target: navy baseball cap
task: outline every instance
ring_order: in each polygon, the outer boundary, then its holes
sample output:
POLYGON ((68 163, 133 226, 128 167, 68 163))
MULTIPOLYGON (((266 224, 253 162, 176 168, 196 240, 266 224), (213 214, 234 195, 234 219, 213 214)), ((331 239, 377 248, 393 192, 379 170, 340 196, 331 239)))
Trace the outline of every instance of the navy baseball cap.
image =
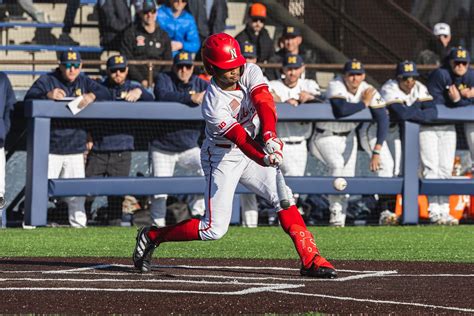
POLYGON ((81 63, 81 57, 79 52, 72 49, 71 49, 67 51, 63 51, 60 56, 60 62, 61 64, 72 63, 81 63))
POLYGON ((360 61, 356 59, 352 59, 352 60, 346 62, 344 66, 344 73, 357 74, 364 74, 365 72, 364 66, 363 65, 360 61))
POLYGON ((173 64, 176 65, 193 65, 193 61, 192 54, 188 52, 184 51, 180 51, 173 59, 173 64))
POLYGON ((249 42, 244 42, 246 43, 241 44, 241 49, 242 55, 246 58, 257 58, 257 54, 256 47, 255 45, 249 42))
POLYGON ((396 76, 399 77, 416 77, 420 75, 417 71, 417 67, 415 63, 411 61, 405 61, 401 62, 397 65, 396 72, 396 76))
POLYGON ((114 69, 123 69, 127 67, 128 66, 128 62, 125 56, 121 55, 114 55, 116 56, 111 56, 107 61, 107 69, 113 70, 114 69))
POLYGON ((463 62, 470 62, 470 55, 468 51, 464 48, 460 46, 458 47, 456 47, 452 48, 449 54, 449 59, 454 61, 463 62))
POLYGON ((304 64, 303 60, 301 56, 296 54, 287 54, 286 53, 285 58, 283 61, 283 67, 290 68, 299 68, 303 66, 304 64))
POLYGON ((284 29, 283 33, 283 37, 294 37, 301 36, 301 31, 297 27, 291 26, 286 26, 284 29))
POLYGON ((153 0, 144 0, 142 5, 142 9, 141 11, 145 13, 148 12, 155 10, 156 11, 157 6, 155 1, 153 0))

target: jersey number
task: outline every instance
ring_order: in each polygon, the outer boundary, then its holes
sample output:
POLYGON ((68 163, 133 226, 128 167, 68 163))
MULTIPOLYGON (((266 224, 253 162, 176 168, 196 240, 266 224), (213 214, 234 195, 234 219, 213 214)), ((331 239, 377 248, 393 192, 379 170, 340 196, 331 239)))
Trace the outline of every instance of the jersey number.
POLYGON ((218 125, 220 129, 223 129, 226 125, 226 123, 224 122, 222 122, 218 125))

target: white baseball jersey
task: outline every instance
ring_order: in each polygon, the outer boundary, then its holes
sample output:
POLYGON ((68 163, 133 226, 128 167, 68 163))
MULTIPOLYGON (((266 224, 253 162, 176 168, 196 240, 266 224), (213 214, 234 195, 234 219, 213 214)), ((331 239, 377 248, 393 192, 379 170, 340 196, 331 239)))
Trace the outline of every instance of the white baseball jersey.
POLYGON ((433 100, 433 98, 430 94, 426 86, 420 82, 416 81, 415 85, 412 89, 408 95, 400 89, 399 85, 397 80, 392 79, 389 80, 382 86, 381 91, 382 96, 386 102, 387 106, 393 103, 400 103, 400 101, 407 106, 411 106, 413 104, 417 101, 421 101, 421 102, 433 100))
POLYGON ((238 84, 238 89, 231 91, 225 91, 218 87, 215 83, 211 83, 208 87, 202 105, 202 113, 206 123, 205 133, 208 140, 217 144, 225 144, 232 145, 233 143, 223 136, 237 124, 240 124, 247 132, 250 136, 254 138, 258 132, 260 126, 260 122, 255 108, 251 100, 250 95, 253 90, 263 85, 267 85, 261 69, 256 64, 247 63, 238 84))
MULTIPOLYGON (((280 98, 283 103, 290 99, 299 99, 299 95, 303 90, 315 96, 319 96, 321 94, 319 85, 314 80, 308 79, 298 79, 296 86, 292 88, 288 87, 282 80, 274 80, 269 82, 270 90, 280 98)), ((277 131, 279 138, 287 142, 298 142, 307 139, 311 136, 312 128, 312 123, 308 122, 282 122, 277 124, 277 131)))
MULTIPOLYGON (((344 80, 342 76, 339 76, 330 81, 327 91, 326 95, 328 99, 337 98, 341 98, 351 103, 357 103, 361 101, 361 94, 368 88, 373 86, 364 81, 362 81, 357 90, 355 94, 350 93, 345 85, 344 80)), ((315 127, 325 130, 329 130, 333 132, 347 132, 357 127, 358 123, 350 122, 318 122, 315 127)), ((373 97, 369 106, 373 108, 377 108, 385 106, 385 101, 377 90, 373 97)))

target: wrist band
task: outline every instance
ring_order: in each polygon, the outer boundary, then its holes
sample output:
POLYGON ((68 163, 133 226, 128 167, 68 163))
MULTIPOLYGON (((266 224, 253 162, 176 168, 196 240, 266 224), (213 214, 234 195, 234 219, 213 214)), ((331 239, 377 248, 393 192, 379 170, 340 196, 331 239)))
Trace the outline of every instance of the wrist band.
POLYGON ((374 155, 380 155, 380 151, 376 150, 373 150, 372 153, 374 155))

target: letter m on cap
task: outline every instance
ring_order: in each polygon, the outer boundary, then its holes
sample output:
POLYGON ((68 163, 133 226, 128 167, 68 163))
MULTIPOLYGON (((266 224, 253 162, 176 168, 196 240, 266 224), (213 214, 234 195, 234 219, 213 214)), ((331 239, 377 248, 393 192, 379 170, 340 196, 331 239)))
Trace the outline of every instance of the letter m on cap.
POLYGON ((68 52, 67 59, 70 60, 76 60, 77 58, 77 54, 74 52, 68 52))
POLYGON ((297 63, 297 59, 296 56, 289 56, 287 61, 289 65, 290 64, 295 64, 297 63))
POLYGON ((410 72, 414 71, 413 64, 405 64, 404 67, 404 71, 406 72, 410 72))
POLYGON ((188 53, 182 52, 181 54, 180 52, 179 59, 182 60, 188 60, 189 58, 188 53))
POLYGON ((351 68, 355 70, 356 69, 361 69, 361 63, 359 62, 352 62, 351 68))
POLYGON ((457 57, 460 58, 466 58, 467 56, 467 51, 465 50, 458 50, 457 53, 457 57))
POLYGON ((123 56, 116 56, 115 59, 115 63, 118 64, 124 63, 124 61, 123 56))
POLYGON ((233 48, 229 50, 232 59, 236 59, 237 57, 236 49, 234 48, 233 48))

